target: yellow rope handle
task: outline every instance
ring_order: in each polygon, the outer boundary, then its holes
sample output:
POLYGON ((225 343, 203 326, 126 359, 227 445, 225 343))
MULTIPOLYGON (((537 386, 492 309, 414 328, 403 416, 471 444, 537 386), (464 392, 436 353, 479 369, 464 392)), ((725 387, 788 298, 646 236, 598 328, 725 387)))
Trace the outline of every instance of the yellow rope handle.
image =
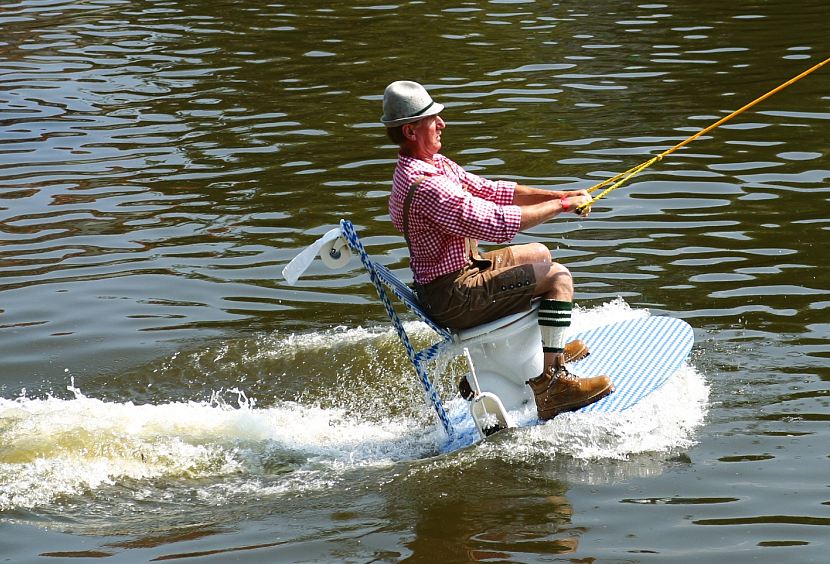
POLYGON ((804 77, 824 66, 830 62, 830 57, 817 64, 735 111, 708 126, 669 149, 650 159, 640 164, 601 182, 589 188, 586 192, 590 193, 606 186, 611 185, 596 196, 590 202, 576 207, 576 212, 581 215, 597 201, 626 182, 641 171, 681 148, 699 137, 705 134, 752 107, 770 97, 804 77))

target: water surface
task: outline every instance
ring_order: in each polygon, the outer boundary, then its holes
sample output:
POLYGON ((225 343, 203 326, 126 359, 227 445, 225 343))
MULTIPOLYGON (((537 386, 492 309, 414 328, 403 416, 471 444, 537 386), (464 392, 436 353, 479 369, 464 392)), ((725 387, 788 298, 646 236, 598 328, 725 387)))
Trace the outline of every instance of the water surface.
MULTIPOLYGON (((595 206, 589 219, 561 218, 521 234, 515 242, 543 241, 576 275, 579 326, 632 315, 669 314, 695 327, 696 345, 688 365, 654 402, 613 421, 568 417, 443 455, 444 439, 366 277, 355 262, 343 273, 315 265, 296 287, 286 285, 279 272, 294 255, 346 216, 357 225, 372 256, 407 277, 406 244, 389 222, 386 200, 395 154, 379 124, 383 88, 394 79, 418 79, 445 105, 444 154, 479 174, 555 189, 584 188, 650 158, 830 55, 827 5, 816 0, 781 3, 546 3, 533 1, 283 4, 185 1, 22 1, 0 5, 0 451, 0 552, 15 563, 92 555, 118 561, 165 559, 272 561, 546 561, 572 558, 611 561, 822 561, 826 550, 828 377, 830 286, 824 251, 828 244, 830 73, 826 67, 640 174, 595 206)), ((458 364, 437 367, 437 385, 453 410, 465 409, 452 398, 458 364)), ((428 329, 412 325, 420 342, 429 343, 428 329)))

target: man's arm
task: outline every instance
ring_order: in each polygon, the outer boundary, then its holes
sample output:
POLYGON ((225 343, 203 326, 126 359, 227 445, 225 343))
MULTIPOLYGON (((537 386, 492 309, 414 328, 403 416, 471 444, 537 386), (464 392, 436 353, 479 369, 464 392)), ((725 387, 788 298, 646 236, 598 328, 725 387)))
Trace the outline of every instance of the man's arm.
POLYGON ((523 185, 517 184, 514 190, 513 198, 516 205, 535 204, 550 200, 557 200, 569 194, 567 192, 555 191, 535 188, 523 185))
POLYGON ((588 194, 585 190, 559 191, 540 189, 517 184, 514 190, 513 198, 516 205, 540 203, 544 201, 572 197, 579 195, 587 196, 588 194))
MULTIPOLYGON (((560 192, 533 188, 517 184, 514 194, 514 205, 518 205, 521 210, 520 230, 524 230, 541 224, 565 211, 571 210, 576 213, 576 207, 590 202, 591 198, 585 190, 560 192)), ((588 213, 587 209, 581 216, 586 217, 588 213)))

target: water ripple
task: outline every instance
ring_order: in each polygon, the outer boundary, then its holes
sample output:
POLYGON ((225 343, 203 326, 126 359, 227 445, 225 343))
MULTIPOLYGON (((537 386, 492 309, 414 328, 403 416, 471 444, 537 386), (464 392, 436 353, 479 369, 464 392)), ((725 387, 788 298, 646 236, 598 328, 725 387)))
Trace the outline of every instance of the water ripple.
MULTIPOLYGON (((279 277, 280 267, 344 216, 355 221, 372 256, 408 277, 405 241, 390 225, 386 203, 395 151, 379 123, 383 87, 396 78, 419 79, 445 106, 444 153, 481 175, 555 189, 587 188, 668 148, 826 57, 826 5, 816 0, 787 4, 648 3, 628 6, 547 4, 508 0, 477 4, 348 3, 336 6, 99 0, 23 0, 0 6, 0 342, 2 397, 18 396, 24 388, 45 394, 63 392, 66 368, 115 401, 195 400, 206 386, 229 387, 245 382, 268 397, 315 382, 309 403, 352 359, 328 350, 295 364, 258 362, 214 369, 228 338, 241 350, 266 354, 273 332, 314 336, 333 327, 372 327, 386 320, 366 277, 356 263, 337 273, 314 266, 297 287, 288 287, 279 277), (163 361, 183 347, 191 351, 181 372, 163 361)), ((823 69, 645 171, 595 205, 588 220, 564 217, 519 234, 516 242, 543 241, 575 274, 578 301, 589 307, 623 295, 632 306, 687 318, 698 330, 697 364, 712 386, 713 408, 695 469, 704 480, 679 482, 689 490, 673 497, 656 491, 593 494, 604 515, 579 517, 586 528, 594 518, 617 538, 605 548, 592 544, 578 555, 617 561, 620 551, 687 550, 690 542, 654 538, 682 520, 718 526, 724 539, 782 550, 797 545, 768 527, 797 525, 809 549, 822 546, 809 502, 794 494, 794 474, 807 485, 822 485, 821 462, 802 464, 823 445, 826 411, 828 280, 824 254, 830 232, 826 211, 830 170, 827 165, 828 71, 823 69), (766 498, 792 503, 777 516, 761 511, 735 473, 737 468, 769 480, 766 498), (619 509, 625 505, 679 510, 656 517, 619 509)), ((509 559, 532 560, 517 545, 488 540, 509 559)), ((486 547, 479 530, 441 545, 486 547)), ((653 470, 677 463, 659 456, 631 462, 653 470)), ((577 475, 573 462, 557 458, 551 474, 577 475)), ((715 559, 732 552, 728 542, 713 545, 715 559)), ((549 482, 521 490, 520 496, 537 496, 549 482)), ((388 559, 386 553, 361 553, 352 559, 388 559)), ((595 473, 614 475, 615 468, 597 462, 595 473)), ((507 489, 490 471, 494 492, 507 489)), ((293 460, 274 455, 274 469, 293 460)), ((572 526, 569 539, 589 539, 572 526)), ((790 560, 811 559, 791 548, 790 560)), ((431 559, 423 548, 414 559, 431 559)))

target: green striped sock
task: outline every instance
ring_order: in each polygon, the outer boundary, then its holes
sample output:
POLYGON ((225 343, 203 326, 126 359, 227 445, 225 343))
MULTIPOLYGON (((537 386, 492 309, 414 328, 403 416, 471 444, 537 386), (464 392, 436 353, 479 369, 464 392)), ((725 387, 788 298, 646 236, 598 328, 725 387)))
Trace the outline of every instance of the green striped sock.
POLYGON ((565 334, 567 329, 571 324, 571 314, 573 307, 572 302, 544 299, 541 302, 538 314, 538 320, 542 337, 543 352, 547 352, 560 353, 564 352, 565 342, 565 334))

